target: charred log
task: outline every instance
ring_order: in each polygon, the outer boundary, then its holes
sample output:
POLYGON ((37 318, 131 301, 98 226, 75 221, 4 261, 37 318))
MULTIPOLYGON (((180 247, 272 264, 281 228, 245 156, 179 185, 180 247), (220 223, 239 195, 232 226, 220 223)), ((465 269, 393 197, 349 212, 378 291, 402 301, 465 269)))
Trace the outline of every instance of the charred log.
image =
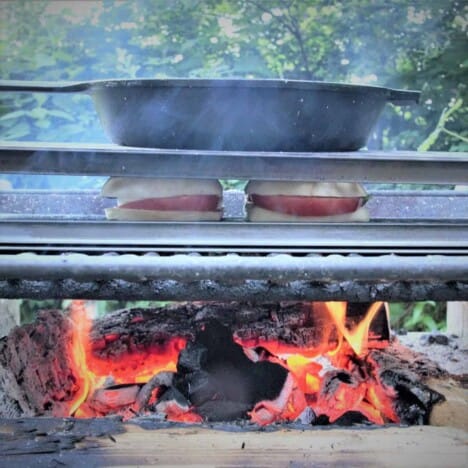
POLYGON ((395 390, 397 394, 394 404, 394 409, 398 416, 401 423, 411 425, 420 425, 428 423, 431 410, 434 405, 444 400, 444 396, 426 385, 418 374, 414 373, 397 358, 388 353, 374 350, 369 354, 369 358, 377 363, 376 370, 382 383, 386 386, 395 390))
MULTIPOLYGON (((244 341, 273 340, 301 347, 314 346, 322 342, 324 338, 324 330, 331 329, 328 338, 331 347, 336 345, 337 335, 335 328, 330 329, 330 317, 327 312, 320 303, 278 303, 254 304, 233 302, 229 303, 196 303, 185 303, 149 309, 138 308, 118 311, 94 322, 91 332, 91 339, 95 353, 118 356, 122 353, 147 346, 151 343, 163 343, 173 336, 179 336, 194 342, 196 333, 209 322, 215 320, 231 331, 232 335, 244 341)), ((377 340, 387 340, 389 336, 389 325, 386 311, 383 307, 371 324, 370 335, 377 340)), ((348 324, 352 327, 358 319, 364 317, 370 303, 357 303, 349 307, 348 324)))
MULTIPOLYGON (((381 306, 370 327, 369 334, 371 353, 357 356, 349 346, 345 354, 347 365, 341 368, 323 367, 320 387, 313 391, 315 374, 295 374, 280 355, 308 350, 313 357, 316 350, 325 353, 339 348, 343 338, 324 303, 241 304, 237 303, 184 303, 153 309, 134 309, 118 311, 93 321, 87 334, 87 352, 99 364, 107 381, 93 387, 80 407, 83 415, 121 414, 124 418, 149 412, 169 413, 174 421, 221 421, 250 417, 252 421, 263 424, 280 420, 340 423, 349 420, 356 422, 376 421, 380 423, 396 421, 412 424, 426 423, 433 404, 441 399, 440 394, 432 391, 419 380, 420 372, 412 373, 408 363, 393 356, 391 349, 377 350, 383 340, 388 344, 389 332, 386 310, 381 306), (174 367, 163 366, 144 375, 146 380, 113 380, 118 369, 124 379, 129 370, 154 354, 158 356, 169 350, 174 367), (378 410, 380 417, 372 408, 372 399, 384 403, 390 409, 378 410), (378 390, 371 385, 381 384, 378 390), (395 393, 398 398, 392 404, 395 393)), ((65 415, 80 386, 79 366, 73 366, 70 350, 74 335, 72 319, 60 311, 42 312, 36 322, 16 329, 0 344, 0 394, 6 402, 0 409, 2 415, 40 414, 65 415)), ((348 304, 346 317, 348 329, 352 329, 367 314, 368 304, 348 304)), ((321 369, 322 364, 308 362, 309 369, 321 369)))
POLYGON ((15 328, 0 344, 0 368, 3 375, 3 387, 0 393, 3 397, 5 405, 20 410, 21 415, 62 414, 62 406, 69 401, 77 390, 77 381, 70 364, 68 348, 71 340, 71 323, 61 311, 43 311, 38 316, 36 322, 15 328))
MULTIPOLYGON (((123 357, 142 351, 161 350, 174 337, 184 338, 189 344, 186 351, 180 354, 179 369, 191 371, 190 392, 183 392, 186 398, 191 397, 201 405, 210 399, 202 394, 212 387, 208 394, 219 391, 218 384, 213 381, 213 366, 203 341, 210 341, 209 332, 201 333, 206 325, 215 321, 226 330, 225 334, 251 344, 253 353, 266 354, 265 350, 255 348, 256 343, 270 340, 294 346, 312 346, 324 340, 324 330, 329 329, 326 337, 331 348, 336 346, 337 335, 336 330, 330 327, 327 312, 317 303, 244 304, 234 303, 183 303, 151 309, 136 309, 117 311, 94 322, 90 334, 90 345, 95 356, 102 358, 104 362, 117 362, 123 357), (207 369, 211 372, 210 383, 203 391, 196 391, 202 383, 207 369), (202 337, 202 343, 193 344, 196 336, 202 337)), ((36 322, 16 328, 0 344, 0 411, 7 417, 34 414, 63 414, 63 409, 76 393, 78 384, 71 365, 69 348, 72 337, 72 323, 65 312, 58 311, 44 311, 38 315, 36 322)), ((388 335, 388 325, 386 313, 383 309, 373 322, 371 332, 374 337, 385 339, 388 335)), ((156 383, 147 383, 134 404, 134 409, 137 413, 147 404, 154 388, 162 386, 157 377, 156 383)), ((257 381, 269 378, 271 363, 262 361, 256 365, 253 379, 257 381)), ((355 304, 350 308, 349 321, 366 312, 367 304, 355 304)), ((251 403, 252 399, 271 397, 267 394, 252 394, 249 389, 249 398, 240 400, 242 405, 251 403)), ((240 402, 229 394, 230 389, 226 388, 220 393, 225 401, 240 402)), ((248 360, 238 348, 237 354, 248 360)), ((283 380, 273 372, 273 379, 283 380)), ((220 348, 224 345, 221 339, 220 348)))

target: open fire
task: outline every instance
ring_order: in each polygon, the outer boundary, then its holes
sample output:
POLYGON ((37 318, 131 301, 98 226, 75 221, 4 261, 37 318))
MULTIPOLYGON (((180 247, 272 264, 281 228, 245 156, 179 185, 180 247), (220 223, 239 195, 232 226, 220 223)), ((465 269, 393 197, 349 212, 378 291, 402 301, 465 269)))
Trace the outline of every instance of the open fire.
POLYGON ((18 386, 25 388, 32 414, 47 414, 88 418, 117 414, 126 419, 139 415, 156 415, 162 419, 187 422, 247 420, 262 426, 273 423, 298 422, 309 424, 339 424, 365 422, 375 423, 426 423, 432 405, 442 397, 428 388, 398 362, 391 352, 386 304, 379 302, 364 305, 339 302, 292 303, 256 306, 210 303, 190 303, 151 310, 135 309, 119 311, 99 319, 93 319, 92 303, 74 300, 68 315, 55 311, 44 312, 37 323, 18 328, 10 335, 0 351, 0 360, 4 366, 8 364, 18 386), (45 343, 45 349, 37 356, 38 347, 45 343))

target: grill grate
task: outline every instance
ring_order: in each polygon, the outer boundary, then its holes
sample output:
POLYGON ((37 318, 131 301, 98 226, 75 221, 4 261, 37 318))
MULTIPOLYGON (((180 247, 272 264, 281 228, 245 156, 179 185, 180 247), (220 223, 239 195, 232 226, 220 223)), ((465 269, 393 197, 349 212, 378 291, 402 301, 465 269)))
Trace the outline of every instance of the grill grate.
MULTIPOLYGON (((113 201, 101 199, 96 192, 83 191, 61 192, 4 192, 0 194, 0 297, 178 300, 234 300, 267 301, 291 300, 408 301, 427 299, 442 300, 468 300, 468 193, 443 190, 431 191, 375 192, 368 205, 372 220, 368 223, 319 223, 315 224, 249 223, 243 220, 243 193, 225 191, 225 220, 215 223, 181 223, 109 222, 103 219, 103 208, 113 201)), ((348 153, 258 153, 163 150, 119 147, 115 145, 92 145, 21 143, 0 144, 0 172, 31 174, 107 175, 174 177, 306 180, 427 183, 441 185, 468 184, 468 154, 364 151, 348 153)))
POLYGON ((324 256, 317 255, 298 257, 282 254, 262 257, 231 255, 210 256, 190 255, 105 255, 91 256, 82 254, 52 255, 21 254, 0 256, 0 296, 8 298, 19 297, 42 299, 48 297, 69 298, 173 300, 248 300, 252 301, 279 300, 351 300, 355 302, 379 300, 419 300, 426 299, 443 300, 468 299, 468 264, 465 256, 404 256, 388 255, 372 257, 332 255, 324 256))

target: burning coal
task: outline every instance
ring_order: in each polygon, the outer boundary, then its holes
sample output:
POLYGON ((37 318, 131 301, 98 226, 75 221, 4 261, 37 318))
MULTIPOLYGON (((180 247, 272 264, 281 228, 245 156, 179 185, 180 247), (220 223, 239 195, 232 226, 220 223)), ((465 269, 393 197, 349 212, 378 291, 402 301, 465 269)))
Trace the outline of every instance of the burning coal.
POLYGON ((244 304, 192 303, 154 309, 133 309, 120 311, 97 320, 92 319, 91 304, 73 300, 69 316, 56 312, 43 313, 37 324, 20 327, 8 339, 0 353, 2 363, 13 363, 11 370, 18 386, 26 387, 32 413, 83 418, 118 414, 127 419, 139 415, 156 415, 162 419, 187 422, 247 420, 260 425, 298 421, 303 423, 322 424, 351 422, 388 423, 426 423, 432 405, 439 397, 414 376, 399 367, 399 362, 387 352, 390 345, 386 305, 380 302, 365 305, 340 302, 271 304, 255 305, 244 304), (36 355, 41 343, 47 345, 41 356, 36 355))

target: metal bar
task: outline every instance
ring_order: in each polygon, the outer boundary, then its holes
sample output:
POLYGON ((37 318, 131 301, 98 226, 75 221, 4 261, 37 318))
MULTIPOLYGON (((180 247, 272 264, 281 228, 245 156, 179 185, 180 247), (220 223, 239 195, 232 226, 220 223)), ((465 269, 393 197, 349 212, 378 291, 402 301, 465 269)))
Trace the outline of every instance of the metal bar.
POLYGON ((389 152, 377 151, 304 153, 172 150, 125 147, 114 145, 88 145, 17 142, 1 142, 0 147, 0 172, 28 174, 63 174, 115 176, 152 176, 157 177, 286 180, 311 180, 403 183, 468 184, 468 153, 393 151, 389 152))
POLYGON ((468 256, 449 256, 431 255, 414 257, 389 255, 373 257, 345 256, 338 255, 297 257, 281 254, 266 257, 229 255, 212 257, 194 256, 181 254, 170 256, 139 256, 130 254, 111 256, 90 256, 82 254, 52 255, 21 254, 19 255, 0 255, 0 279, 63 279, 70 278, 81 281, 122 279, 127 281, 172 280, 186 282, 205 280, 240 281, 247 280, 266 280, 281 283, 299 280, 326 282, 354 280, 359 281, 464 281, 468 279, 468 256))
POLYGON ((366 302, 380 300, 392 302, 404 302, 424 300, 449 301, 460 300, 468 300, 468 282, 451 282, 447 283, 438 281, 424 282, 364 282, 348 281, 337 283, 322 283, 297 281, 281 285, 262 280, 251 280, 236 284, 224 284, 213 281, 201 281, 186 283, 165 280, 161 281, 131 282, 120 280, 81 282, 71 279, 59 281, 35 281, 23 280, 0 280, 0 297, 11 299, 19 298, 43 300, 48 299, 68 299, 123 300, 200 301, 220 300, 229 301, 270 302, 304 300, 316 301, 343 300, 354 302, 366 302))
MULTIPOLYGON (((9 191, 0 191, 0 217, 7 220, 19 219, 28 219, 83 220, 90 219, 101 220, 105 219, 104 209, 116 205, 116 200, 101 197, 99 191, 93 190, 11 190, 9 191)), ((400 191, 392 190, 384 191, 369 191, 370 198, 366 205, 372 220, 428 220, 437 221, 468 220, 468 192, 449 190, 400 191)), ((241 219, 245 217, 245 193, 238 190, 226 190, 223 194, 223 203, 224 207, 223 216, 224 220, 241 219)))
POLYGON ((365 248, 359 247, 345 248, 313 247, 301 247, 289 246, 272 248, 259 246, 255 247, 195 247, 163 247, 125 246, 115 246, 111 248, 105 246, 79 245, 34 245, 15 244, 11 245, 0 245, 0 253, 6 254, 33 253, 58 253, 63 254, 76 253, 113 255, 118 254, 132 253, 150 255, 162 254, 162 255, 183 253, 193 255, 203 255, 240 254, 273 255, 281 253, 295 255, 318 254, 336 254, 347 255, 351 254, 372 255, 398 254, 403 255, 450 255, 468 255, 468 249, 458 248, 427 248, 423 249, 413 248, 365 248))
POLYGON ((0 245, 56 245, 121 246, 144 246, 148 248, 175 247, 223 247, 234 248, 247 247, 278 248, 294 246, 296 248, 344 248, 352 250, 356 248, 387 249, 434 249, 441 248, 468 249, 468 223, 345 223, 312 224, 290 223, 255 223, 241 222, 169 223, 86 221, 33 221, 22 220, 12 221, 2 220, 0 224, 0 245))

